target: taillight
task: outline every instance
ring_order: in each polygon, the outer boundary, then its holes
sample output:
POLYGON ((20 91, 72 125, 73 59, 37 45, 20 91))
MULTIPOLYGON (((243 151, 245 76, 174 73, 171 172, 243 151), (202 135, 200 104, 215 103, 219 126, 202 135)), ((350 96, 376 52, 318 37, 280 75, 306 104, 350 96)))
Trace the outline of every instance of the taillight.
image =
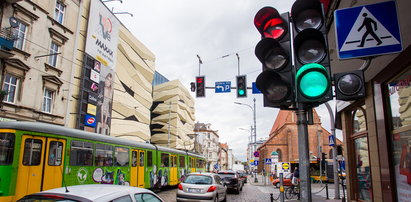
POLYGON ((208 190, 207 192, 212 192, 216 190, 216 186, 211 186, 208 190))
POLYGON ((181 184, 178 184, 178 188, 179 190, 183 190, 183 188, 181 184))

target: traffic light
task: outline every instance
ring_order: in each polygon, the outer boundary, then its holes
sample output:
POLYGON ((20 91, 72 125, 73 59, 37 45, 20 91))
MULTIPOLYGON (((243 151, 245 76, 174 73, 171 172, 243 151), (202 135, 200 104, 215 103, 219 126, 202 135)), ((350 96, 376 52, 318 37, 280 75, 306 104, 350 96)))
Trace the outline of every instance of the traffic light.
POLYGON ((246 75, 240 75, 236 77, 237 85, 237 98, 240 98, 247 97, 247 88, 246 79, 246 75))
POLYGON ((322 153, 321 165, 323 169, 323 172, 326 168, 326 154, 324 153, 322 153))
POLYGON ((196 83, 195 82, 191 82, 190 85, 191 92, 195 92, 196 90, 196 83))
POLYGON ((205 97, 205 76, 197 76, 196 79, 196 97, 205 97))
POLYGON ((255 48, 255 54, 262 64, 262 71, 256 80, 256 86, 264 95, 264 107, 273 107, 283 109, 287 109, 295 102, 294 89, 294 79, 291 58, 291 42, 289 24, 290 23, 289 12, 280 15, 276 9, 271 7, 264 7, 257 12, 254 19, 254 25, 260 33, 262 38, 255 48))
POLYGON ((291 10, 294 34, 293 42, 295 59, 294 59, 296 75, 295 74, 296 95, 298 103, 302 103, 309 107, 314 107, 319 105, 332 99, 332 86, 328 48, 328 44, 327 40, 324 14, 322 5, 319 0, 297 0, 293 5, 291 10))
POLYGON ((353 71, 334 74, 334 82, 335 86, 336 98, 337 100, 348 101, 355 100, 360 98, 365 97, 366 93, 365 88, 364 74, 362 70, 355 70, 353 71))

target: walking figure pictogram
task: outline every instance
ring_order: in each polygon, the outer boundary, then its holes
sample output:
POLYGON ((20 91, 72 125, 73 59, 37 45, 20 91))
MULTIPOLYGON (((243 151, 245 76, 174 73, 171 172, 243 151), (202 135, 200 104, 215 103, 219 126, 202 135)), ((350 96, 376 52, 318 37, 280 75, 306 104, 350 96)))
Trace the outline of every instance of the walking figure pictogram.
POLYGON ((377 29, 377 23, 372 19, 368 17, 367 18, 367 13, 363 13, 364 20, 361 26, 359 27, 358 32, 365 26, 366 30, 362 38, 361 43, 358 47, 363 47, 367 36, 369 35, 367 34, 371 34, 372 37, 378 42, 377 45, 379 45, 382 43, 381 39, 377 36, 373 29, 372 24, 373 24, 375 28, 375 32, 377 29))

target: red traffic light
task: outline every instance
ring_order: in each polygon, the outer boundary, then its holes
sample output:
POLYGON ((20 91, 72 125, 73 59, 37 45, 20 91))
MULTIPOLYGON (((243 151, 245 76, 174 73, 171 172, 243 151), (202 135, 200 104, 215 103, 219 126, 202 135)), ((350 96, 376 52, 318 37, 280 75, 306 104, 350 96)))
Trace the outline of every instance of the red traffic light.
POLYGON ((255 16, 254 21, 254 25, 255 25, 257 29, 264 38, 268 38, 281 39, 286 33, 288 29, 288 24, 287 26, 286 22, 281 16, 275 8, 269 7, 265 7, 261 9, 260 9, 255 16))
POLYGON ((196 80, 197 78, 197 83, 203 83, 203 79, 204 81, 203 77, 197 77, 196 80))

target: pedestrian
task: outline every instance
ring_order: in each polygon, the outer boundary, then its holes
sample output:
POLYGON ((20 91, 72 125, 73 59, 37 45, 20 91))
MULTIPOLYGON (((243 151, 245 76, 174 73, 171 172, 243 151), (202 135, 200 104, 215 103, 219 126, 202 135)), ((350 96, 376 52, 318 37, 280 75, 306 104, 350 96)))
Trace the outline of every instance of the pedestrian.
POLYGON ((298 185, 299 177, 299 172, 298 167, 296 167, 293 173, 292 182, 293 185, 298 185))

